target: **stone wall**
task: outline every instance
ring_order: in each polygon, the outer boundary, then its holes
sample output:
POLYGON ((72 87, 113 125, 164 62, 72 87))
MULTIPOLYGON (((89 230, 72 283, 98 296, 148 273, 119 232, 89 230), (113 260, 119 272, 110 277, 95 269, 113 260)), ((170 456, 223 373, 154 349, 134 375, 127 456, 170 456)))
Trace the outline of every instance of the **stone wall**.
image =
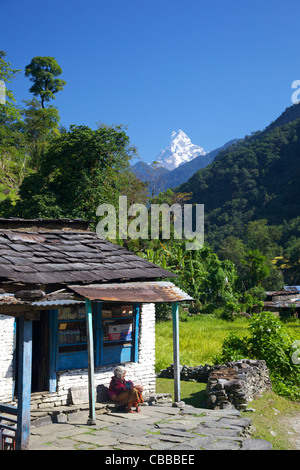
MULTIPOLYGON (((206 364, 205 366, 189 367, 185 365, 181 369, 180 376, 181 380, 190 380, 205 383, 207 383, 206 391, 207 399, 207 404, 209 408, 218 409, 232 408, 241 409, 245 409, 254 398, 261 395, 265 391, 271 388, 271 382, 269 376, 269 372, 265 362, 261 360, 254 360, 242 359, 244 360, 233 362, 228 362, 223 365, 211 366, 206 364)), ((159 377, 174 378, 174 368, 172 364, 166 369, 160 371, 159 377)))
MULTIPOLYGON (((199 365, 194 367, 188 367, 187 365, 181 366, 180 375, 181 380, 201 382, 202 383, 207 383, 209 374, 213 367, 209 365, 205 364, 204 366, 199 365)), ((174 378, 174 367, 172 363, 170 366, 165 369, 161 370, 158 377, 167 378, 174 378)))
POLYGON ((269 372, 264 360, 249 360, 245 359, 240 361, 224 363, 224 365, 216 366, 210 372, 206 390, 209 408, 220 409, 235 408, 241 410, 246 409, 250 402, 255 398, 259 396, 265 391, 271 389, 271 382, 269 376, 269 372))
POLYGON ((0 402, 4 403, 8 402, 12 399, 13 387, 13 361, 14 339, 14 327, 15 319, 11 317, 0 315, 0 382, 0 402))

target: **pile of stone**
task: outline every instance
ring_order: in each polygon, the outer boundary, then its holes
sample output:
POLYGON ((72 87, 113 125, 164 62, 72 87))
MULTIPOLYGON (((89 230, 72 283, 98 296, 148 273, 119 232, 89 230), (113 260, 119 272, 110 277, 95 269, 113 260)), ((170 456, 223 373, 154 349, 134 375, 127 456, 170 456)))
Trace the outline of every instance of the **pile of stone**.
MULTIPOLYGON (((201 382, 202 383, 207 383, 209 377, 210 371, 214 368, 206 363, 204 366, 189 367, 186 365, 180 367, 180 378, 181 380, 201 382)), ((170 366, 164 369, 159 372, 158 376, 162 378, 174 378, 174 367, 172 363, 170 366)))
POLYGON ((226 363, 212 368, 207 383, 206 391, 209 408, 218 409, 226 409, 235 408, 239 410, 243 410, 247 408, 250 402, 255 398, 261 395, 263 392, 271 389, 271 383, 268 369, 264 360, 252 360, 244 359, 239 361, 226 363))
MULTIPOLYGON (((256 397, 260 396, 264 391, 271 389, 271 383, 268 369, 264 360, 253 360, 243 359, 243 360, 232 362, 228 362, 222 365, 211 366, 206 364, 203 366, 189 367, 185 365, 180 367, 180 380, 195 381, 207 384, 206 391, 208 407, 214 409, 226 409, 235 408, 239 410, 246 409, 251 401, 256 397)), ((174 378, 174 367, 172 363, 167 369, 161 370, 158 376, 164 378, 174 378)))

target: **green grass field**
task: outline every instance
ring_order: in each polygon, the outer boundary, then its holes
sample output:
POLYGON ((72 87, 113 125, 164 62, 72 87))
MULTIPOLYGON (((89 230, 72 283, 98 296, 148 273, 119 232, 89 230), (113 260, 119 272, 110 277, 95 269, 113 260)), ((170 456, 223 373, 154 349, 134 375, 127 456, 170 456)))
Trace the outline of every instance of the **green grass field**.
MULTIPOLYGON (((248 319, 241 317, 232 322, 219 319, 211 315, 200 315, 202 316, 187 317, 184 321, 180 321, 179 328, 180 365, 194 366, 208 364, 212 364, 213 357, 219 354, 221 350, 224 338, 227 337, 230 331, 242 336, 247 335, 249 323, 248 319)), ((172 321, 156 323, 156 371, 166 368, 173 362, 173 344, 172 321)))
MULTIPOLYGON (((249 326, 249 320, 245 318, 238 318, 233 322, 225 321, 209 315, 200 315, 202 316, 188 317, 185 321, 181 321, 179 326, 180 342, 180 364, 190 366, 213 364, 213 357, 221 352, 223 340, 232 331, 241 336, 247 335, 249 326)), ((288 421, 293 416, 300 419, 300 402, 294 403, 271 392, 255 400, 249 405, 256 410, 250 415, 254 427, 253 438, 265 439, 271 442, 274 450, 292 450, 296 448, 292 439, 295 434, 288 421)), ((173 352, 172 321, 156 323, 156 370, 158 371, 167 367, 173 362, 173 352)), ((205 392, 206 384, 194 382, 181 381, 181 400, 195 407, 206 408, 206 396, 205 392)), ((174 379, 158 378, 156 382, 156 393, 170 393, 174 396, 174 379)), ((286 324, 295 339, 300 339, 300 319, 286 324)))

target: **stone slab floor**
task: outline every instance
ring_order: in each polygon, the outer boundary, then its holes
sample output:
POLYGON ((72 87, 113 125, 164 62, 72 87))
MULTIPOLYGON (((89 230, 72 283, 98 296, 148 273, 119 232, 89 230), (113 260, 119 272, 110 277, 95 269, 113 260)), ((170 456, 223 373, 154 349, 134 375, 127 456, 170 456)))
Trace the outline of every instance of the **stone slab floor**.
POLYGON ((179 407, 173 407, 172 403, 141 406, 141 412, 131 414, 113 411, 109 413, 98 410, 96 414, 96 424, 91 426, 87 425, 88 411, 86 410, 69 413, 57 413, 57 422, 49 424, 39 425, 37 421, 32 423, 29 450, 74 450, 145 451, 169 451, 228 450, 271 450, 271 445, 267 441, 251 439, 249 435, 249 429, 251 425, 251 419, 242 415, 236 410, 223 410, 219 411, 196 408, 186 405, 179 407))

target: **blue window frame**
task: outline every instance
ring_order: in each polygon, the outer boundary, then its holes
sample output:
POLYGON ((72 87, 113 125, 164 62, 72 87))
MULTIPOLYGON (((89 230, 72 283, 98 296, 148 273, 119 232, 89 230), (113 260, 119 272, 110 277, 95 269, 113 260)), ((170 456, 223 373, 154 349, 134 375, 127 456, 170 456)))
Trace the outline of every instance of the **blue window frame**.
MULTIPOLYGON (((103 365, 116 364, 128 362, 138 362, 139 355, 138 346, 140 315, 140 304, 135 304, 128 306, 123 306, 119 304, 105 304, 101 302, 93 302, 94 359, 96 368, 103 365)), ((86 321, 82 311, 78 314, 70 317, 66 316, 63 311, 53 310, 50 313, 50 384, 49 386, 50 392, 54 392, 56 388, 56 372, 63 370, 79 369, 88 367, 88 361, 87 344, 85 334, 86 321)))
POLYGON ((96 344, 97 342, 97 335, 100 339, 99 346, 99 354, 96 348, 96 356, 98 360, 95 365, 97 366, 121 363, 130 362, 138 362, 138 345, 139 325, 140 309, 139 304, 128 306, 130 312, 130 307, 133 309, 129 315, 125 313, 118 317, 118 313, 111 317, 107 316, 108 309, 106 309, 107 305, 105 304, 98 303, 97 310, 98 308, 98 323, 95 328, 96 334, 96 344))

